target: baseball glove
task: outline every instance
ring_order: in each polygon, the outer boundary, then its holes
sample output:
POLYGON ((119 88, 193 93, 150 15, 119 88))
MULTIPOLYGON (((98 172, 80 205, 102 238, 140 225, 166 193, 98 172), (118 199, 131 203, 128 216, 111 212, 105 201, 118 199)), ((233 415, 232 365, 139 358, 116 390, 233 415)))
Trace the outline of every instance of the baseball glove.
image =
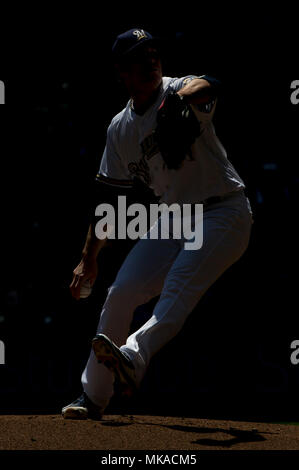
POLYGON ((157 125, 154 131, 155 140, 164 161, 168 169, 179 169, 187 156, 193 161, 191 147, 195 140, 200 134, 200 125, 190 105, 185 102, 180 95, 174 92, 170 92, 163 101, 157 113, 157 125))

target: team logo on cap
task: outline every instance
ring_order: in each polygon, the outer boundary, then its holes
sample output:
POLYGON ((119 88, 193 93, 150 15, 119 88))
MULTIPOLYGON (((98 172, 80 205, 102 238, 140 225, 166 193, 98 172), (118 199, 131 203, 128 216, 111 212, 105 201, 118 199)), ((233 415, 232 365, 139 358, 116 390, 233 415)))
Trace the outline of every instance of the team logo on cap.
POLYGON ((138 30, 135 30, 132 34, 136 36, 138 41, 142 39, 147 37, 147 36, 144 30, 142 29, 138 30))

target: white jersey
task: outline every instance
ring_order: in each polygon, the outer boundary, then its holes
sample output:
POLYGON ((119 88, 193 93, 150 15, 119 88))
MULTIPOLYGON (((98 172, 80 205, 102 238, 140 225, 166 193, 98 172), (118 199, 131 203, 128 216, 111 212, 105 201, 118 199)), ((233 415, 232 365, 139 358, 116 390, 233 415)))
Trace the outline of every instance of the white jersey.
POLYGON ((170 170, 166 167, 153 138, 152 132, 156 126, 156 117, 158 109, 166 95, 172 91, 177 91, 194 78, 201 78, 193 76, 188 76, 181 78, 175 78, 163 77, 159 95, 156 100, 143 115, 136 114, 132 108, 130 100, 124 109, 113 118, 108 129, 106 145, 97 177, 98 180, 108 184, 120 187, 132 187, 134 177, 138 177, 152 189, 161 202, 168 204, 177 203, 198 203, 212 196, 220 196, 244 187, 244 183, 228 159, 225 149, 216 135, 212 120, 217 100, 205 106, 191 105, 201 125, 201 132, 192 147, 192 153, 193 161, 187 158, 179 170, 170 170))

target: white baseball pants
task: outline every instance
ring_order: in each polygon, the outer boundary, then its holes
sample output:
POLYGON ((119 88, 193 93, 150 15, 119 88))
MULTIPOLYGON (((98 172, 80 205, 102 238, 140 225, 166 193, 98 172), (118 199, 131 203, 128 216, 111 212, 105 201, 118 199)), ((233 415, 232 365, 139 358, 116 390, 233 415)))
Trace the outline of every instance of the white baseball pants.
MULTIPOLYGON (((131 359, 135 366, 138 385, 144 376, 152 356, 158 351, 180 331, 185 321, 207 289, 217 280, 222 273, 241 257, 248 245, 252 222, 252 216, 248 199, 242 190, 230 194, 222 201, 205 207, 203 218, 203 246, 198 250, 184 250, 185 239, 140 239, 129 253, 119 271, 113 284, 109 287, 107 297, 103 306, 98 326, 97 333, 103 333, 115 342, 131 359), (130 326, 135 309, 157 295, 161 295, 153 310, 152 317, 137 331, 128 337, 130 326)), ((103 365, 98 363, 92 350, 81 379, 84 391, 93 402, 105 409, 113 394, 113 374, 103 365)))

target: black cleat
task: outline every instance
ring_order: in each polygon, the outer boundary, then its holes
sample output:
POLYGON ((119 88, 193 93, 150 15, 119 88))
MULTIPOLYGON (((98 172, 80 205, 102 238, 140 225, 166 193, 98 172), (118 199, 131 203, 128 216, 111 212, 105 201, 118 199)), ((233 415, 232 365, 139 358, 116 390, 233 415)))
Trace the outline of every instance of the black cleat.
POLYGON ((103 414, 103 410, 98 406, 91 402, 91 401, 88 397, 84 391, 83 394, 76 400, 62 409, 62 415, 64 419, 77 419, 81 420, 88 419, 100 420, 103 414))

